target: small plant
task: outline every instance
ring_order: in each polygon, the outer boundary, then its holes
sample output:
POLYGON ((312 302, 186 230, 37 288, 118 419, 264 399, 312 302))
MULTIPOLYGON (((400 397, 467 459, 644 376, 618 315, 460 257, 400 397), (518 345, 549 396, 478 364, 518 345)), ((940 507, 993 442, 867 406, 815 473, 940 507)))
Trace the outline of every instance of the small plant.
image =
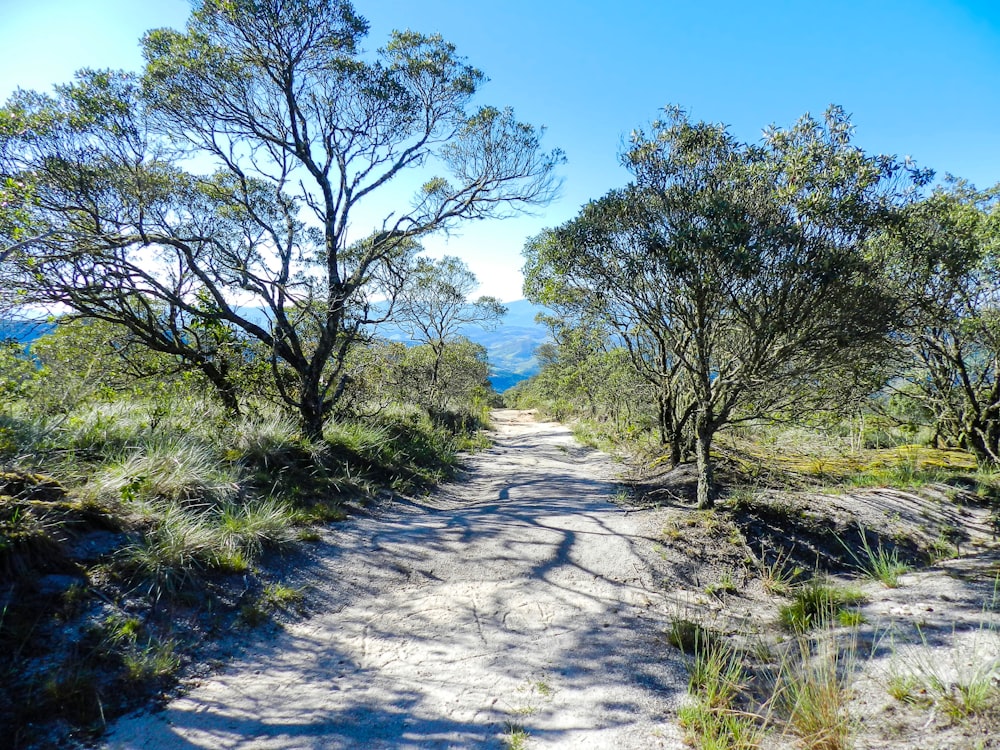
POLYGON ((103 713, 99 689, 99 677, 91 665, 85 662, 75 662, 61 665, 57 672, 46 677, 42 686, 42 696, 45 702, 51 709, 60 711, 79 724, 95 724, 101 720, 103 713))
POLYGON ((628 489, 624 487, 619 487, 616 491, 612 501, 616 504, 623 505, 630 503, 633 498, 633 493, 628 489))
POLYGON ((714 647, 720 643, 722 635, 688 619, 678 618, 672 622, 670 627, 664 635, 668 643, 687 655, 693 655, 705 649, 714 647))
POLYGON ((662 531, 663 537, 669 540, 675 541, 679 539, 683 536, 683 532, 679 525, 674 521, 670 521, 667 525, 665 525, 662 531))
POLYGON ((865 594, 855 589, 845 588, 828 583, 819 577, 815 577, 794 590, 791 603, 782 607, 779 612, 779 619, 786 628, 798 632, 802 632, 837 619, 842 611, 865 600, 865 594))
POLYGON ((288 609, 301 606, 304 600, 304 592, 300 589, 287 586, 280 584, 270 584, 265 586, 260 599, 261 603, 265 606, 274 609, 288 609))
POLYGON ((737 587, 734 581, 731 573, 728 571, 723 573, 718 582, 708 585, 705 590, 705 593, 710 596, 717 596, 721 594, 733 594, 737 592, 737 587))
POLYGON ((271 612, 258 600, 254 600, 246 603, 241 606, 239 612, 239 621, 244 625, 250 628, 255 628, 269 621, 271 612))
POLYGON ((526 750, 530 735, 522 725, 508 720, 505 725, 505 729, 501 739, 507 750, 526 750))
POLYGON ((759 505, 757 488, 750 486, 742 485, 731 490, 729 494, 729 500, 731 505, 734 510, 741 510, 748 511, 753 510, 759 505))
POLYGON ((918 679, 914 675, 893 673, 889 676, 887 687, 889 694, 895 699, 901 702, 917 704, 918 703, 929 703, 926 693, 918 679))
POLYGON ((766 553, 762 544, 761 552, 757 565, 764 590, 768 593, 783 596, 788 594, 797 578, 805 571, 791 560, 791 552, 779 547, 776 555, 770 563, 766 562, 766 553))
POLYGON ((972 637, 972 641, 956 643, 945 658, 931 650, 923 633, 918 627, 921 644, 896 654, 889 680, 889 693, 899 700, 916 703, 923 702, 936 705, 953 720, 960 720, 973 715, 980 714, 1000 704, 1000 659, 996 658, 994 650, 986 648, 985 643, 996 638, 992 627, 984 625, 972 637))
POLYGON ((141 681, 168 676, 174 673, 181 666, 181 660, 176 651, 176 644, 174 640, 162 641, 151 638, 144 645, 134 644, 123 652, 122 659, 128 678, 134 681, 141 681))
POLYGON ((863 613, 858 609, 843 608, 837 612, 837 623, 842 627, 855 628, 866 622, 863 613))
POLYGON ((838 536, 837 539, 855 562, 857 568, 862 575, 870 579, 879 581, 888 588, 897 588, 899 584, 899 578, 911 570, 911 566, 900 560, 898 549, 886 550, 880 540, 877 548, 873 549, 868 541, 866 530, 860 525, 858 529, 862 547, 863 558, 838 536))

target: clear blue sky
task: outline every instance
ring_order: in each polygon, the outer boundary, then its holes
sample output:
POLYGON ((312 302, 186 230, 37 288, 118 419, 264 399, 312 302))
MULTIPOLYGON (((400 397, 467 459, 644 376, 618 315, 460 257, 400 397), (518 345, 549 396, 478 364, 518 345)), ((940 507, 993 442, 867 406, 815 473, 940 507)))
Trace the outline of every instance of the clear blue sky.
MULTIPOLYGON (((663 105, 674 102, 688 109, 694 117, 727 124, 738 137, 752 141, 768 123, 789 124, 806 111, 818 114, 832 102, 852 112, 859 144, 871 151, 913 156, 920 165, 965 177, 984 187, 1000 181, 1000 3, 935 0, 845 0, 835 3, 721 0, 715 2, 520 0, 486 3, 451 0, 357 0, 356 7, 372 24, 368 48, 380 47, 392 27, 441 33, 490 78, 481 95, 481 103, 513 106, 521 119, 547 127, 546 146, 563 148, 568 155, 561 198, 534 217, 469 225, 453 236, 428 241, 431 252, 462 255, 484 283, 481 291, 510 300, 520 297, 520 251, 526 237, 573 217, 582 203, 628 181, 617 160, 624 135, 654 118, 663 105)), ((147 27, 182 26, 190 10, 186 0, 0 0, 0 97, 19 87, 46 89, 83 66, 139 69, 138 38, 147 27)))

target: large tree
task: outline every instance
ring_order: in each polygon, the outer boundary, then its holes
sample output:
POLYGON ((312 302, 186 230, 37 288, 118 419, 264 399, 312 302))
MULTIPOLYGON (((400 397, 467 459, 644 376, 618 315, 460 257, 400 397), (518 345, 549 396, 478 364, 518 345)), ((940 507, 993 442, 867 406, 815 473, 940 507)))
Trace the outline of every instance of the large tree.
POLYGON ((271 358, 283 399, 299 411, 305 432, 320 437, 324 420, 344 387, 346 357, 359 332, 373 319, 371 300, 397 291, 415 238, 464 220, 501 216, 551 198, 560 152, 542 153, 537 129, 517 121, 510 109, 470 106, 484 77, 440 37, 398 31, 378 53, 366 54, 359 48, 368 26, 349 3, 336 0, 204 0, 196 3, 186 30, 155 29, 143 38, 146 67, 142 76, 86 71, 50 96, 18 91, 0 114, 0 177, 22 185, 29 214, 6 256, 19 284, 34 300, 62 303, 81 314, 124 324, 149 346, 172 353, 204 371, 223 393, 231 386, 219 350, 242 338, 258 342, 271 358), (408 203, 395 186, 411 182, 414 174, 421 185, 408 203), (378 218, 371 226, 355 227, 361 208, 378 218), (292 388, 279 370, 293 372, 292 388))
POLYGON ((981 463, 1000 464, 1000 192, 997 188, 981 191, 961 181, 952 181, 908 209, 902 220, 884 235, 883 249, 890 282, 903 302, 899 328, 909 360, 903 362, 904 376, 890 384, 905 400, 916 400, 933 418, 937 438, 972 451, 981 463))
POLYGON ((888 335, 892 304, 866 260, 865 244, 905 199, 913 174, 893 158, 868 156, 850 142, 851 123, 840 109, 831 108, 821 122, 807 116, 788 129, 770 128, 761 144, 740 143, 722 126, 689 120, 681 110, 673 109, 647 133, 637 131, 623 160, 634 175, 634 183, 586 206, 578 217, 529 250, 529 274, 536 278, 558 274, 563 278, 548 289, 574 292, 599 301, 620 326, 660 339, 670 362, 676 362, 691 403, 700 507, 712 505, 713 466, 710 446, 717 431, 736 421, 790 415, 826 404, 850 391, 863 371, 860 355, 888 335))

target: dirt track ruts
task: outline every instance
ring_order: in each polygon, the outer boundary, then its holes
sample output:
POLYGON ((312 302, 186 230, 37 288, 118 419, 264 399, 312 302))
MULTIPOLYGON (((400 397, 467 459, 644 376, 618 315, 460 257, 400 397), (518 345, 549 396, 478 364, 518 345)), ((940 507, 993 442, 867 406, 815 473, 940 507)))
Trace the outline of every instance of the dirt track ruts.
MULTIPOLYGON (((317 552, 321 563, 308 576, 314 615, 250 646, 238 660, 159 711, 123 718, 106 739, 111 748, 499 748, 513 726, 529 733, 528 748, 674 748, 683 746, 667 713, 684 691, 687 676, 661 640, 666 607, 645 564, 656 531, 645 516, 613 505, 612 469, 606 456, 576 445, 565 426, 536 422, 523 412, 495 412, 496 446, 467 460, 463 478, 428 497, 408 503, 395 503, 375 514, 334 527, 317 552)), ((234 637, 260 638, 253 630, 234 637)))

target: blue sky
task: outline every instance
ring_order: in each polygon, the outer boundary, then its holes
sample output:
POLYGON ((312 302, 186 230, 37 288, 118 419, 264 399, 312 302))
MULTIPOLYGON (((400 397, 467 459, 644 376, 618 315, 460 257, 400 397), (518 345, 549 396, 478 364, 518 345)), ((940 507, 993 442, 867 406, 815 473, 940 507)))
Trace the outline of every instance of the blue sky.
MULTIPOLYGON (((870 151, 912 156, 920 165, 965 177, 984 187, 1000 180, 1000 3, 935 0, 843 0, 837 3, 640 0, 604 1, 524 0, 484 3, 453 0, 359 0, 355 6, 373 25, 367 46, 378 48, 393 27, 441 33, 490 78, 481 95, 481 103, 513 106, 521 119, 547 127, 546 146, 563 148, 568 157, 560 199, 530 218, 468 225, 450 237, 427 241, 430 252, 463 256, 483 283, 481 291, 510 300, 520 297, 520 251, 526 237, 573 217, 584 202, 628 181, 617 157, 626 133, 649 122, 667 102, 682 105, 697 118, 727 124, 738 137, 754 141, 767 124, 788 125, 806 111, 818 114, 830 103, 840 104, 853 115, 858 143, 870 151)), ((182 26, 190 10, 186 0, 145 3, 127 0, 0 0, 0 96, 5 97, 17 86, 46 89, 85 66, 139 69, 138 37, 149 27, 182 26)))

